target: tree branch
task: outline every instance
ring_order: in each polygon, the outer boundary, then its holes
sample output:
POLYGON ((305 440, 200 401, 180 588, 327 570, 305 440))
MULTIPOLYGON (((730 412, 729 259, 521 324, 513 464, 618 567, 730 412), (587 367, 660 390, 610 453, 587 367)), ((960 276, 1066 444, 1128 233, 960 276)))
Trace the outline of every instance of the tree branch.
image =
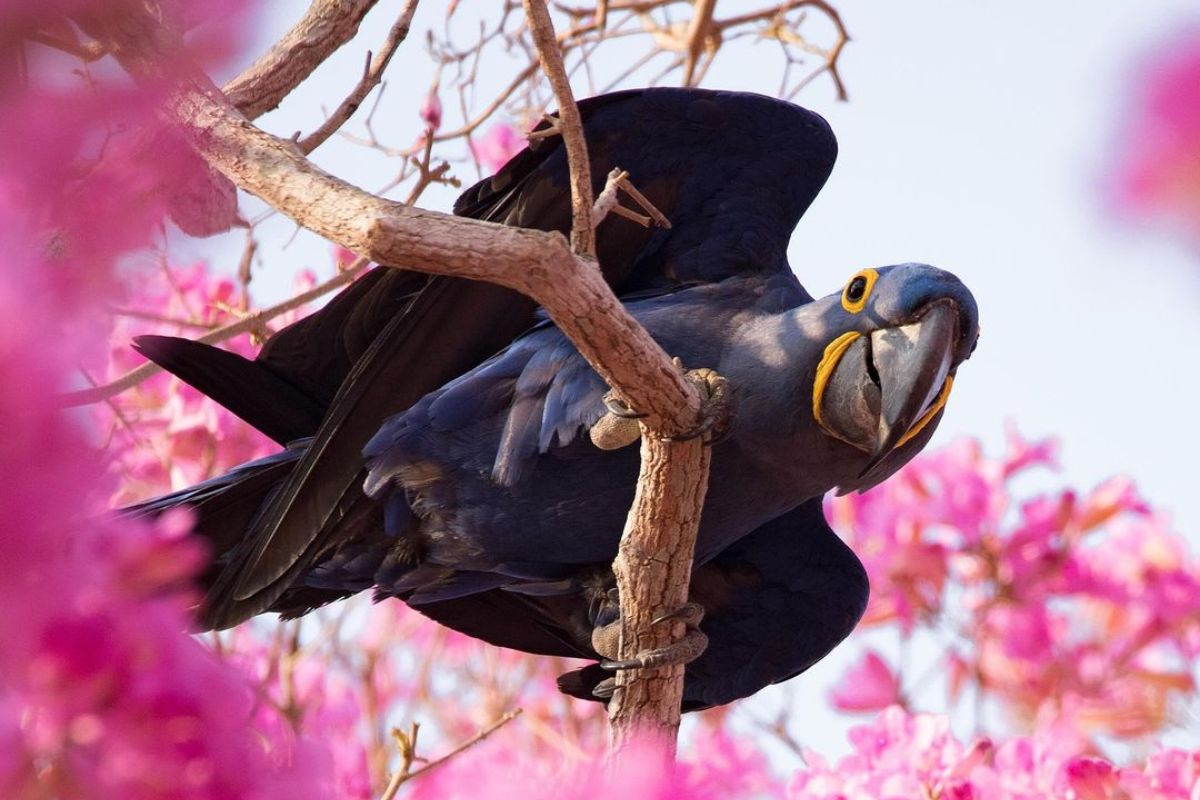
MULTIPOLYGON (((635 499, 630 510, 613 567, 621 603, 621 659, 630 658, 642 652, 672 644, 684 632, 671 630, 682 625, 653 624, 656 617, 686 604, 697 532, 707 488, 711 450, 698 438, 680 442, 668 441, 643 426, 640 469, 635 499)), ((617 674, 617 689, 609 705, 610 739, 616 752, 632 742, 649 737, 673 753, 683 697, 684 665, 675 665, 648 670, 622 671, 617 674)))
POLYGON ((558 103, 558 129, 562 136, 570 168, 573 223, 571 234, 572 248, 576 254, 592 260, 596 258, 595 231, 592 222, 593 195, 588 157, 581 119, 563 63, 561 50, 544 0, 523 0, 532 37, 543 69, 558 103))
MULTIPOLYGON (((408 206, 368 194, 321 170, 302 156, 294 144, 258 129, 231 107, 215 88, 198 76, 193 84, 179 88, 172 109, 194 147, 218 170, 304 227, 379 264, 493 282, 523 293, 540 303, 603 378, 646 416, 648 424, 667 435, 678 436, 694 430, 700 406, 695 392, 666 355, 617 300, 594 264, 576 258, 561 234, 519 229, 408 206)), ((130 64, 136 74, 150 68, 148 64, 130 64)))
POLYGON ((370 92, 380 83, 383 73, 396 50, 407 37, 419 0, 406 0, 399 16, 389 31, 383 46, 371 61, 359 82, 329 118, 310 134, 299 141, 299 147, 305 153, 310 153, 337 131, 355 112, 370 92))
MULTIPOLYGON (((653 624, 657 616, 686 604, 695 543, 708 480, 710 453, 699 436, 682 441, 669 441, 656 421, 648 418, 642 425, 641 461, 635 500, 629 512, 613 570, 620 599, 621 617, 620 659, 632 658, 642 651, 667 646, 675 641, 677 625, 653 624)), ((567 151, 572 190, 572 244, 574 252, 592 262, 595 258, 595 226, 616 203, 617 187, 631 187, 628 174, 614 169, 598 202, 594 204, 588 156, 581 118, 573 96, 545 0, 523 0, 537 54, 559 104, 557 127, 567 151)), ((674 753, 683 693, 684 666, 680 665, 649 670, 623 671, 618 674, 616 690, 609 705, 611 741, 616 751, 636 739, 651 736, 674 753)), ((631 407, 643 413, 648 410, 622 386, 610 382, 631 407)))
MULTIPOLYGON (((443 764, 451 758, 481 742, 497 730, 510 722, 522 713, 523 709, 517 708, 507 712, 485 728, 480 729, 475 735, 461 743, 447 753, 425 764, 416 770, 411 771, 407 768, 402 768, 393 775, 380 800, 393 800, 402 785, 408 781, 443 764)), ((407 766, 412 767, 410 762, 407 766)))
POLYGON ((247 118, 252 120, 273 109, 335 51, 354 37, 362 20, 378 0, 314 0, 307 12, 271 49, 248 68, 225 85, 223 93, 247 118))
MULTIPOLYGON (((700 393, 611 292, 595 262, 592 191, 582 129, 543 0, 525 0, 531 26, 537 26, 539 55, 559 99, 561 131, 569 151, 573 201, 573 251, 561 234, 521 229, 414 208, 371 195, 323 171, 304 158, 295 143, 274 137, 250 124, 202 74, 178 85, 170 107, 196 151, 236 184, 318 234, 380 264, 493 282, 526 294, 539 303, 606 382, 642 415, 642 465, 637 493, 615 566, 622 607, 622 659, 646 647, 670 644, 674 632, 652 620, 686 601, 694 542, 707 483, 708 454, 699 437, 672 442, 699 429, 700 393)), ((621 744, 642 731, 656 732, 673 745, 682 694, 682 666, 621 673, 610 709, 614 743, 621 744)), ((164 62, 175 49, 173 36, 145 19, 141 25, 122 26, 113 51, 134 77, 162 80, 164 62)))

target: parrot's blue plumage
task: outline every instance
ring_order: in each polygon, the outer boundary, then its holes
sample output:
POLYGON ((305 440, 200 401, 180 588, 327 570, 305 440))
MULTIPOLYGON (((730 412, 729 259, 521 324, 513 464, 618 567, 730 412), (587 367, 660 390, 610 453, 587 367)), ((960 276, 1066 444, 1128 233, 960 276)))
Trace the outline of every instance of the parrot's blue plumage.
MULTIPOLYGON (((597 658, 601 631, 619 614, 610 569, 638 476, 638 448, 599 449, 588 434, 607 413, 606 387, 569 341, 523 298, 498 287, 377 268, 313 316, 276 334, 254 362, 160 336, 139 339, 139 349, 289 448, 199 486, 137 506, 143 514, 191 503, 217 552, 201 617, 204 625, 222 628, 269 609, 292 615, 364 589, 401 599, 440 622, 487 641, 532 652, 597 658)), ((979 332, 975 299, 954 275, 919 263, 861 270, 833 294, 815 301, 796 280, 784 256, 792 228, 821 188, 833 165, 837 144, 823 119, 799 107, 755 95, 687 89, 646 89, 581 102, 596 184, 618 165, 669 219, 670 228, 645 228, 611 215, 598 229, 599 259, 606 278, 651 335, 684 365, 716 369, 733 387, 733 419, 713 452, 710 483, 698 539, 690 599, 704 608, 708 648, 686 668, 685 709, 725 703, 805 670, 849 633, 865 607, 867 586, 861 564, 828 527, 820 503, 827 491, 866 489, 889 476, 924 446, 938 423, 957 368, 970 355, 979 332)), ((565 156, 557 138, 538 139, 495 175, 466 191, 455 213, 507 224, 566 231, 571 221, 565 156)), ((570 694, 591 698, 608 673, 596 666, 565 675, 559 683, 570 694)))

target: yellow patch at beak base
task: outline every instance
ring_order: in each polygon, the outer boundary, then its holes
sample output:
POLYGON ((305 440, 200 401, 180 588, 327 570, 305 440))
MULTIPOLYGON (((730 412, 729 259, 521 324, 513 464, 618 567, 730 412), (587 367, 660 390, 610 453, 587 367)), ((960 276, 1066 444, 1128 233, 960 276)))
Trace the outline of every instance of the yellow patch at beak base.
POLYGON ((855 340, 863 335, 857 332, 851 331, 839 336, 828 344, 818 365, 814 381, 812 408, 813 417, 821 428, 828 434, 840 440, 846 441, 825 423, 821 409, 821 403, 825 389, 842 356, 855 340))

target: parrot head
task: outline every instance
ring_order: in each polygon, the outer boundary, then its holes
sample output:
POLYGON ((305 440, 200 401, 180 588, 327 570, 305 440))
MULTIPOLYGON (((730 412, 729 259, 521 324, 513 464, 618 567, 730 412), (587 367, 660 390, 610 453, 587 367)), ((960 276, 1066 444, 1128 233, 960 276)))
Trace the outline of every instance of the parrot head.
POLYGON ((825 434, 861 452, 861 470, 854 480, 841 483, 840 492, 869 489, 891 475, 921 449, 931 434, 949 398, 958 366, 972 354, 979 336, 978 311, 973 295, 954 275, 924 264, 905 264, 860 271, 847 282, 840 293, 820 301, 826 330, 838 331, 825 346, 813 379, 812 416, 825 434))

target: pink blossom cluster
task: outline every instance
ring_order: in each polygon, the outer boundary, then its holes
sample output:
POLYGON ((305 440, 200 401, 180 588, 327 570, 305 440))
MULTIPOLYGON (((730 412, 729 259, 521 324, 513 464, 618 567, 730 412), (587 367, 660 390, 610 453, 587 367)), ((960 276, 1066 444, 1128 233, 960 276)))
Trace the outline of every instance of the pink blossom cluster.
MULTIPOLYGON (((279 446, 194 389, 167 373, 159 373, 104 403, 92 406, 92 414, 109 460, 109 471, 118 478, 116 493, 109 501, 115 506, 189 486, 247 461, 278 450, 279 446)), ((121 273, 107 337, 109 348, 89 377, 102 384, 113 380, 146 362, 131 346, 132 338, 146 333, 194 337, 243 320, 251 311, 244 289, 227 275, 215 274, 205 263, 183 268, 157 265, 128 268, 121 273)), ((252 359, 258 348, 255 341, 304 314, 303 308, 273 319, 259 329, 222 342, 220 346, 252 359)), ((301 270, 295 280, 294 291, 300 293, 316 283, 312 271, 301 270)))
POLYGON ((518 797, 534 800, 588 800, 599 797, 637 798, 647 800, 748 800, 754 798, 783 796, 783 785, 773 775, 764 754, 746 739, 739 738, 725 729, 702 729, 685 748, 678 763, 673 764, 659 745, 649 740, 628 746, 616 762, 607 763, 594 752, 590 754, 565 752, 556 754, 513 748, 500 741, 487 742, 422 779, 412 794, 413 800, 466 797, 482 800, 507 800, 518 797))
POLYGON ((1116 156, 1115 179, 1118 200, 1126 211, 1137 216, 1165 221, 1200 243, 1200 27, 1193 26, 1156 48, 1136 71, 1133 102, 1126 112, 1123 134, 1116 156))
MULTIPOLYGON (((867 494, 832 500, 829 515, 865 562, 872 581, 872 594, 865 625, 895 625, 905 637, 921 627, 949 629, 958 636, 944 657, 952 700, 969 683, 996 700, 1019 721, 1069 720, 1081 730, 1129 738, 1153 734, 1169 722, 1174 703, 1195 696, 1193 664, 1200 649, 1200 561, 1190 555, 1164 515, 1152 513, 1126 478, 1111 479, 1084 495, 1066 489, 1015 502, 1010 485, 1034 467, 1054 465, 1054 442, 1027 443, 1013 432, 1005 458, 986 459, 976 441, 964 440, 918 458, 885 485, 867 494)), ((852 670, 834 695, 834 703, 845 710, 875 710, 903 700, 899 676, 873 651, 852 670)))
MULTIPOLYGON (((130 88, 110 63, 98 63, 92 80, 75 88, 56 55, 30 51, 27 86, 0 85, 0 152, 19 155, 0 160, 0 242, 5 262, 0 272, 0 417, 6 424, 0 447, 0 514, 4 521, 0 552, 6 575, 0 583, 0 605, 7 610, 0 659, 0 797, 123 800, 326 797, 327 758, 311 738, 295 741, 293 748, 271 747, 251 728, 252 694, 247 682, 186 633, 194 593, 190 580, 208 555, 186 534, 187 516, 170 515, 153 524, 97 515, 86 503, 90 488, 101 481, 104 469, 84 420, 63 413, 56 395, 69 386, 74 366, 93 352, 87 333, 115 286, 113 261, 128 249, 149 243, 164 210, 152 187, 175 166, 157 162, 152 152, 133 158, 133 132, 154 116, 159 93, 130 88)), ((61 39, 110 24, 140 4, 76 2, 0 3, 0 27, 9 37, 38 34, 61 39)))
POLYGON ((318 732, 329 748, 337 799, 360 800, 380 795, 390 772, 398 768, 402 757, 389 731, 394 727, 406 732, 413 721, 421 724, 416 749, 420 758, 432 758, 457 746, 515 709, 521 712, 517 720, 494 735, 507 753, 523 752, 525 759, 550 759, 564 751, 580 755, 604 752, 606 719, 601 706, 568 701, 558 692, 554 678, 573 664, 493 647, 435 624, 396 600, 366 606, 360 599, 319 612, 306 622, 283 625, 265 620, 246 624, 213 640, 225 659, 249 676, 260 702, 255 727, 272 741, 286 744, 300 735, 318 732))
POLYGON ((888 800, 892 798, 936 798, 940 800, 1040 800, 1057 797, 1066 800, 1193 800, 1200 789, 1200 751, 1188 752, 1170 748, 1159 749, 1137 766, 1120 766, 1089 753, 1077 730, 1064 724, 1046 725, 1033 734, 996 743, 983 737, 966 744, 955 737, 945 716, 909 713, 894 705, 878 715, 873 722, 850 730, 852 753, 833 763, 815 753, 805 752, 806 767, 793 774, 787 789, 788 800, 888 800))

